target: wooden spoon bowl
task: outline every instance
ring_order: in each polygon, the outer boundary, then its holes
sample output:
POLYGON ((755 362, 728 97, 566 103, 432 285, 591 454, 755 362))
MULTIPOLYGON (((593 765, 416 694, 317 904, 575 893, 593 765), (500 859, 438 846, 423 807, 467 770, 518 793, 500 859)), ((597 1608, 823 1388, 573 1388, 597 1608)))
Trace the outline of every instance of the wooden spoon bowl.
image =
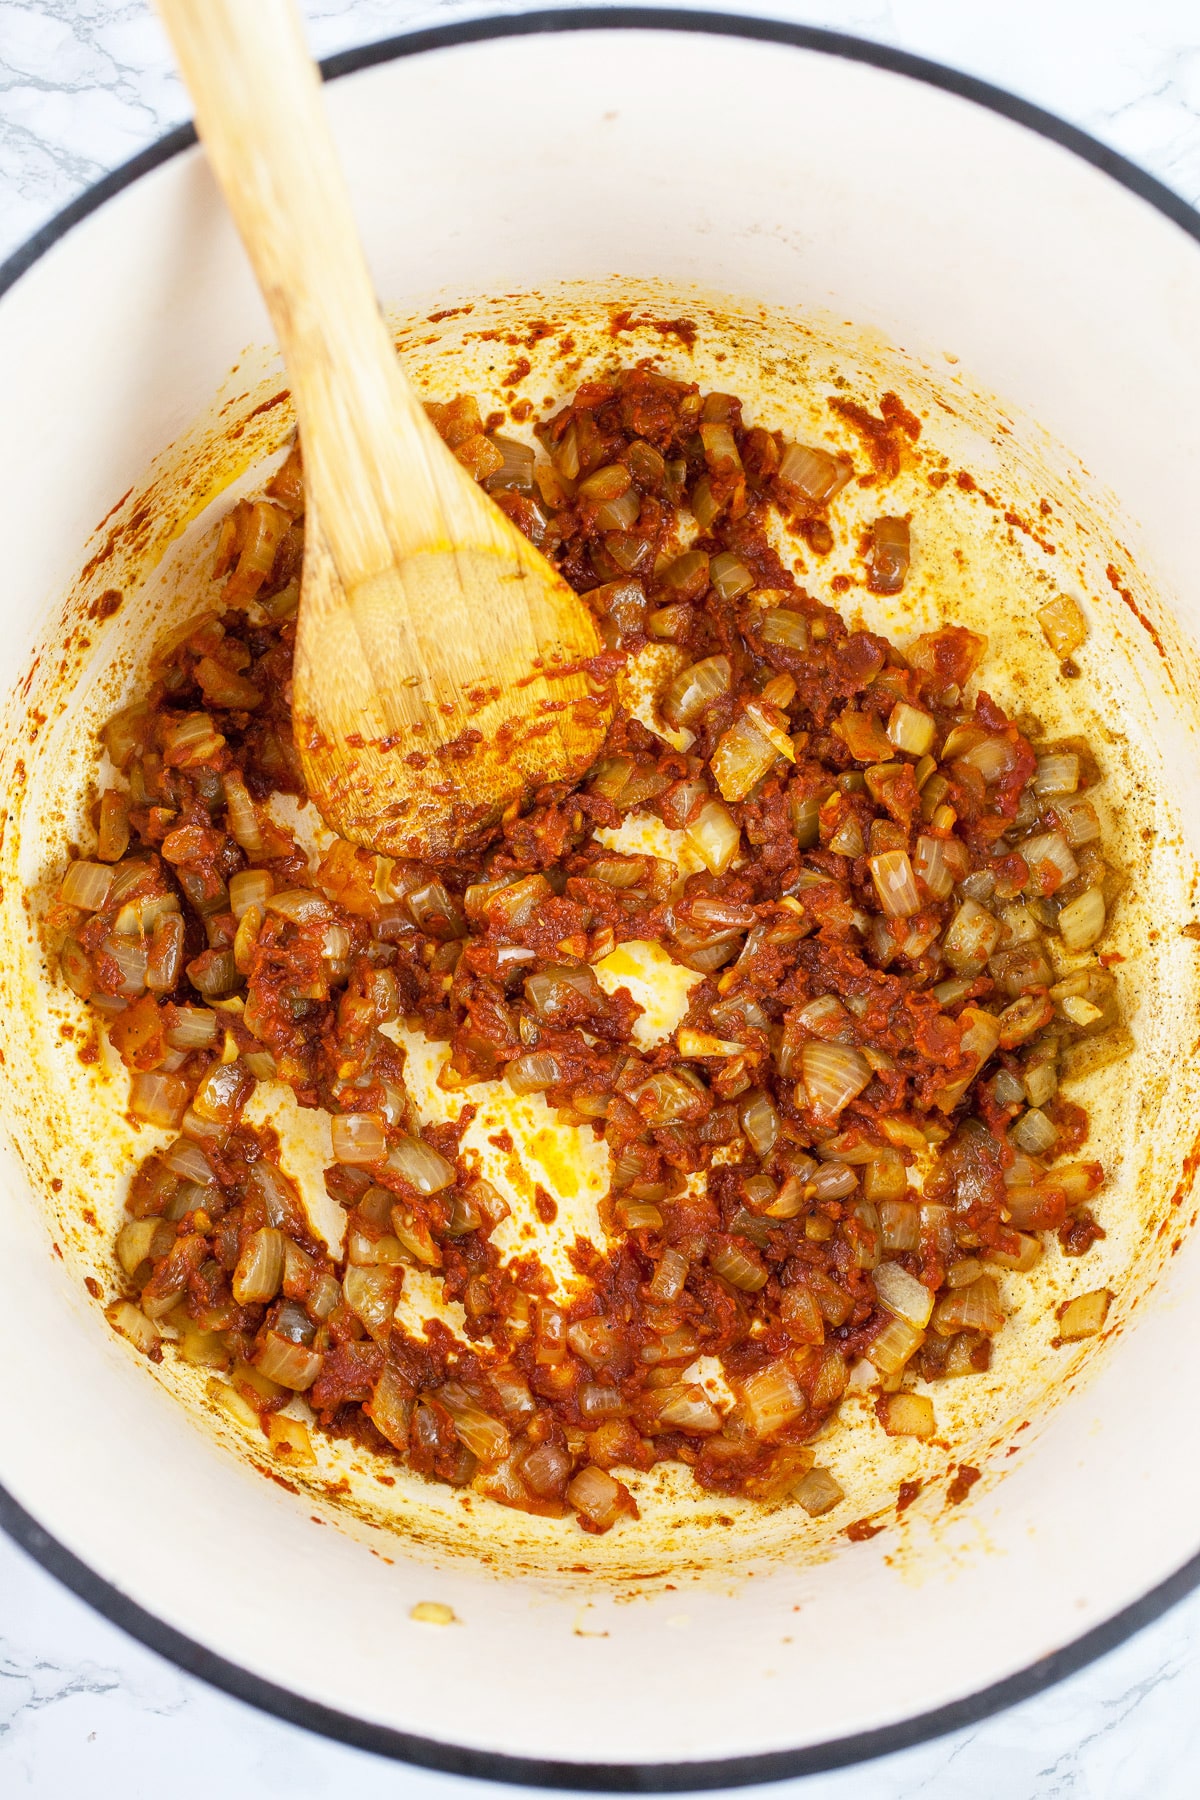
POLYGON ((574 591, 478 487, 440 438, 401 371, 376 300, 294 0, 157 0, 196 108, 197 128, 250 258, 283 351, 299 420, 307 497, 305 551, 294 667, 293 724, 308 791, 329 825, 343 836, 392 856, 444 858, 462 849, 540 784, 575 781, 597 756, 611 714, 611 696, 587 666, 602 648, 593 618, 574 591))

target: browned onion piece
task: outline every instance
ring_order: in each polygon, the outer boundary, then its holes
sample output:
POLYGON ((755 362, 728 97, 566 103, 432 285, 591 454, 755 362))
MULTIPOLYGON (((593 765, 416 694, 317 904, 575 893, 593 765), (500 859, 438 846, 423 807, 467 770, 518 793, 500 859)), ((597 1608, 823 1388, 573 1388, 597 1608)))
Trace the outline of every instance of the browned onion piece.
POLYGON ((556 1083, 560 1078, 559 1066, 554 1056, 548 1052, 527 1052, 509 1062, 504 1069, 505 1080, 514 1093, 525 1094, 542 1092, 556 1083))
POLYGON ((881 594, 893 594, 899 592, 903 586, 908 571, 910 558, 910 531, 907 519, 896 517, 881 517, 876 519, 872 528, 872 544, 869 562, 869 584, 871 591, 881 594))
POLYGON ((371 1113, 350 1113, 332 1116, 330 1123, 333 1154, 336 1162, 353 1165, 371 1164, 383 1159, 387 1152, 383 1122, 379 1115, 371 1113))
POLYGON ((268 1379, 295 1391, 305 1391, 311 1386, 320 1371, 323 1360, 321 1355, 302 1344, 295 1343, 273 1331, 267 1331, 255 1359, 255 1366, 268 1379))
POLYGON ((672 725, 680 727, 692 724, 713 700, 728 691, 732 678, 732 670, 728 657, 716 655, 690 665, 673 678, 661 698, 660 707, 664 718, 672 725))
POLYGON ((867 1085, 871 1078, 871 1070, 861 1052, 850 1046, 838 1043, 808 1042, 801 1047, 802 1092, 797 1095, 797 1104, 811 1107, 824 1117, 834 1119, 867 1085))
POLYGON ((253 1233, 242 1248, 232 1281, 234 1297, 241 1306, 269 1301, 278 1293, 283 1278, 284 1264, 284 1240, 282 1232, 273 1227, 264 1227, 253 1233))
POLYGON ((788 443, 784 449, 776 480, 782 491, 809 506, 825 506, 849 480, 853 472, 853 467, 848 457, 821 449, 796 443, 788 443))
POLYGON ((451 1185, 455 1179, 454 1167, 430 1145, 419 1139, 405 1137, 387 1155, 387 1167, 408 1182, 422 1194, 432 1195, 451 1185))

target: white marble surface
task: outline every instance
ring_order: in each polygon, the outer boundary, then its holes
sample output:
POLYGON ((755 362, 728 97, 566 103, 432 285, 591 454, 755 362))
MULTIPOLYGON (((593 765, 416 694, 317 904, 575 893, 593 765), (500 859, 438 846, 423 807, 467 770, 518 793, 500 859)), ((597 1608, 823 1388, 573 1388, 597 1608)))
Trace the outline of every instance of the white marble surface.
MULTIPOLYGON (((485 1786, 411 1770, 313 1737, 260 1715, 176 1671, 94 1615, 7 1543, 0 1540, 0 1797, 171 1795, 172 1800, 308 1799, 352 1793, 360 1800, 400 1794, 431 1800, 484 1800, 485 1786)), ((1194 203, 1200 203, 1200 7, 1195 0, 812 0, 764 0, 748 9, 845 29, 953 64, 1023 94, 1073 121, 1140 162, 1194 203)), ((1194 1800, 1200 1786, 1200 1602, 1198 1595, 1090 1668, 1035 1699, 976 1727, 867 1765, 785 1785, 804 1800, 1101 1800, 1194 1800)), ((182 94, 146 0, 0 0, 0 257, 78 193, 186 115, 182 94)), ((323 54, 419 23, 480 12, 481 5, 419 5, 406 0, 305 0, 314 46, 323 54)))

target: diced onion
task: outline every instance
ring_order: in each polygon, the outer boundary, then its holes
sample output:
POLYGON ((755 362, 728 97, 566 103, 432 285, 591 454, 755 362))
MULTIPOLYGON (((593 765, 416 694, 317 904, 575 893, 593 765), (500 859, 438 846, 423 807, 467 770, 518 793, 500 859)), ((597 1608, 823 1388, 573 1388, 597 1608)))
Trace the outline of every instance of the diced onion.
POLYGON ((722 875, 730 867, 740 848, 740 829, 722 802, 714 799, 705 804, 695 818, 684 828, 687 839, 712 875, 722 875))
POLYGON ((110 1305, 106 1310, 105 1316, 114 1329, 145 1354, 150 1354, 157 1348, 161 1340, 161 1335, 156 1326, 142 1311, 127 1300, 119 1300, 110 1305))
POLYGON ((351 1113, 332 1116, 330 1122, 333 1155, 336 1162, 348 1165, 367 1165, 380 1160, 388 1153, 382 1119, 375 1113, 351 1113))
POLYGON ((693 1081, 688 1081, 680 1071, 665 1070, 658 1072, 636 1089, 632 1096, 638 1109, 651 1125, 656 1127, 695 1115, 703 1089, 693 1081))
POLYGON ((436 1397, 449 1413, 459 1439, 471 1453, 487 1464, 498 1462, 507 1454, 511 1440, 507 1427, 480 1407, 460 1384, 451 1382, 436 1390, 436 1397))
MULTIPOLYGON (((127 1276, 132 1276, 141 1263, 152 1256, 156 1238, 163 1222, 156 1218, 128 1220, 122 1227, 116 1240, 116 1254, 122 1268, 127 1276)), ((169 1226, 165 1230, 174 1238, 169 1226)))
POLYGON ((627 1506, 621 1487, 610 1475, 590 1463, 578 1472, 566 1488, 566 1499, 598 1529, 603 1531, 609 1529, 627 1506))
POLYGON ((857 814, 852 811, 847 811, 829 840, 828 849, 835 854, 851 859, 856 859, 864 853, 866 847, 861 824, 857 814))
POLYGON ((881 517, 876 519, 872 528, 872 541, 869 584, 873 592, 893 595, 902 589, 908 571, 910 559, 910 532, 908 520, 898 517, 881 517))
POLYGON ((263 1156, 250 1169, 250 1184, 262 1203, 270 1224, 277 1227, 290 1226, 303 1215, 296 1190, 280 1168, 263 1156))
POLYGON ((668 1247, 663 1250, 647 1292, 656 1305, 667 1305, 678 1299, 685 1287, 689 1266, 687 1258, 675 1249, 668 1247))
POLYGON ((408 1428, 413 1406, 413 1398, 409 1386, 390 1363, 385 1363, 383 1370, 375 1384, 371 1397, 364 1409, 376 1427, 389 1442, 402 1451, 408 1449, 408 1428))
POLYGON ((99 911, 107 904, 114 877, 113 868, 105 863, 77 859, 69 865, 59 891, 59 898, 65 903, 87 911, 99 911))
POLYGON ((957 1104, 982 1067, 998 1046, 1000 1039, 1000 1025, 995 1016, 981 1008, 967 1005, 959 1017, 963 1028, 960 1042, 962 1050, 972 1056, 975 1065, 968 1074, 938 1089, 934 1097, 934 1103, 940 1110, 949 1111, 957 1104))
POLYGON ((906 1200, 886 1200, 879 1203, 882 1244, 885 1253, 916 1251, 920 1245, 920 1216, 918 1208, 914 1203, 906 1200))
POLYGON ((1068 802, 1057 801, 1054 810, 1061 822, 1064 835, 1073 850, 1098 839, 1102 831, 1095 807, 1087 799, 1078 799, 1068 802))
POLYGON ((769 1157, 777 1141, 780 1129, 779 1114, 772 1100, 765 1092, 757 1091, 743 1099, 740 1111, 740 1120, 743 1131, 756 1155, 764 1161, 769 1157))
POLYGON ((712 558, 709 574, 711 584, 722 600, 733 600, 754 586, 754 577, 750 570, 732 553, 723 552, 712 558))
POLYGON ((1104 897, 1101 888, 1092 887, 1062 908, 1058 916, 1058 928, 1066 949, 1076 953, 1086 950, 1096 943, 1104 929, 1106 917, 1104 897))
POLYGON ((935 1297, 932 1291, 911 1275, 899 1263, 888 1261, 880 1264, 872 1274, 878 1298, 891 1312, 916 1327, 923 1328, 928 1323, 933 1310, 935 1297))
POLYGON ((430 1145, 419 1139, 406 1136, 387 1156, 387 1167, 425 1195, 432 1195, 453 1184, 456 1178, 453 1166, 430 1145))
POLYGON ((957 975, 966 976, 980 973, 999 942, 1002 927, 992 913, 970 898, 966 898, 959 907, 942 941, 943 956, 957 975))
POLYGON ((272 894, 265 900, 265 910, 285 918, 297 924, 304 924, 327 921, 330 916, 330 906, 322 895, 310 889, 290 889, 276 894, 272 894))
POLYGON ((977 1331, 990 1335, 1000 1330, 1005 1320, 995 1280, 986 1274, 965 1286, 952 1290, 939 1300, 932 1316, 933 1329, 941 1336, 951 1336, 962 1330, 977 1331))
POLYGON ((815 1170, 808 1184, 808 1192, 817 1201, 846 1198, 857 1188, 857 1177, 851 1168, 833 1162, 824 1164, 815 1170))
POLYGON ((1011 1135, 1014 1141, 1031 1156, 1042 1156, 1051 1151, 1058 1140, 1057 1129, 1047 1115, 1039 1108, 1030 1108, 1012 1127, 1011 1135))
POLYGON ((282 1283, 284 1267, 284 1240, 282 1232, 273 1227, 264 1227, 253 1233, 242 1249, 232 1280, 234 1298, 240 1306, 266 1302, 274 1298, 282 1283))
POLYGON ((660 710, 669 724, 680 727, 692 724, 712 701, 728 691, 733 680, 730 660, 725 655, 716 655, 701 660, 680 671, 668 685, 660 700, 660 710))
POLYGON ((138 702, 117 712, 104 726, 102 732, 105 748, 114 765, 124 772, 137 751, 144 747, 151 721, 148 703, 138 702))
POLYGON ((710 1255, 710 1265, 717 1274, 741 1291, 756 1292, 767 1283, 767 1272, 757 1258, 735 1246, 721 1246, 710 1255))
POLYGON ((261 857, 265 848, 262 825, 251 797, 240 775, 231 770, 222 777, 226 803, 228 828, 240 848, 251 858, 261 857))
POLYGON ((571 1468, 570 1454, 561 1446, 548 1442, 531 1451, 525 1458, 522 1468, 523 1479, 528 1487, 537 1495, 544 1498, 561 1495, 571 1468))
POLYGON ((1037 610, 1037 617, 1050 648, 1059 658, 1068 658, 1082 645, 1088 634, 1088 626, 1080 607, 1070 596, 1060 595, 1037 610))
POLYGON ((194 988, 208 999, 220 998, 228 994, 238 983, 239 974, 233 950, 212 950, 192 959, 188 966, 188 978, 194 988))
POLYGON ((601 503, 617 499, 631 488, 632 477, 627 467, 618 462, 598 468, 579 482, 578 497, 594 503, 601 503))
POLYGON ((490 492, 505 489, 512 489, 522 493, 532 492, 535 454, 531 447, 510 437, 497 433, 490 436, 490 441, 503 458, 501 465, 484 483, 490 492))
POLYGON ((503 930, 517 930, 528 924, 552 892, 544 876, 535 873, 511 884, 505 884, 494 890, 484 902, 487 918, 503 930))
POLYGON ((396 1276, 389 1267, 361 1267, 351 1266, 346 1269, 342 1286, 346 1305, 361 1321, 373 1336, 384 1333, 394 1316, 396 1301, 396 1276))
POLYGON ((796 754, 789 727, 790 723, 783 709, 794 695, 794 687, 789 676, 781 676, 768 683, 759 698, 746 701, 745 717, 768 742, 776 754, 794 763, 796 754), (792 691, 788 699, 773 699, 771 690, 780 693, 785 682, 792 691))
POLYGON ((894 747, 903 753, 921 757, 931 749, 936 732, 936 722, 932 715, 917 708, 904 701, 897 701, 889 718, 886 729, 887 735, 894 747))
POLYGON ((1105 1288, 1075 1297, 1066 1304, 1059 1315, 1057 1336, 1064 1341, 1076 1341, 1097 1335, 1103 1328, 1113 1296, 1109 1289, 1105 1288))
POLYGON ((276 1413, 269 1416, 267 1422, 268 1441, 273 1455, 294 1466, 315 1466, 316 1460, 308 1427, 305 1421, 293 1418, 285 1414, 276 1413))
POLYGON ((936 1430, 936 1418, 932 1402, 926 1396, 907 1392, 887 1395, 881 1408, 881 1421, 886 1432, 892 1436, 911 1436, 920 1439, 932 1438, 936 1430))
POLYGON ((891 850, 869 858, 869 865, 876 890, 885 912, 893 917, 909 917, 920 909, 921 901, 908 854, 902 850, 891 850))
POLYGON ((710 559, 706 552, 699 550, 689 550, 669 564, 661 576, 662 586, 679 599, 696 599, 704 592, 709 582, 710 559))
POLYGON ((660 1405, 658 1415, 660 1422, 681 1430, 708 1434, 720 1431, 723 1423, 721 1415, 699 1386, 689 1386, 670 1390, 660 1405))
POLYGON ((804 1092, 797 1095, 797 1104, 810 1106, 826 1118, 836 1118, 848 1103, 859 1095, 871 1080, 871 1070, 862 1054, 851 1046, 826 1042, 806 1042, 801 1048, 801 1073, 804 1092))
POLYGON ((784 449, 776 479, 779 485, 813 506, 824 506, 846 483, 854 471, 849 458, 817 448, 789 442, 784 449))
POLYGON ((678 639, 684 636, 694 615, 691 607, 684 603, 676 603, 656 609, 647 617, 646 630, 650 636, 664 640, 678 639))
POLYGON ((641 504, 637 491, 631 487, 619 497, 605 502, 598 507, 595 516, 596 525, 605 532, 628 532, 636 523, 639 516, 641 504))
POLYGON ((1057 830, 1034 836, 1017 847, 1029 870, 1027 891, 1043 895, 1051 894, 1078 874, 1078 864, 1063 834, 1057 830))
POLYGON ((847 1026, 850 1016, 843 1004, 834 994, 820 996, 804 1004, 795 1015, 795 1023, 803 1029, 821 1037, 833 1037, 839 1035, 847 1026))
POLYGON ((526 996, 539 1018, 548 1018, 569 1003, 572 992, 593 1003, 599 999, 599 985, 591 969, 585 965, 578 967, 550 965, 525 979, 524 987, 526 996))
POLYGON ((173 1075, 154 1070, 138 1072, 131 1077, 130 1090, 130 1112, 137 1118, 151 1125, 178 1128, 188 1104, 188 1088, 184 1081, 173 1075))
POLYGON ((964 753, 959 760, 977 771, 988 785, 996 783, 1014 766, 1015 748, 1006 737, 989 737, 983 738, 964 753))
POLYGON ((180 1137, 162 1153, 162 1164, 180 1178, 204 1186, 216 1185, 216 1177, 208 1160, 198 1145, 185 1137, 180 1137))
POLYGON ((255 906, 263 910, 274 892, 274 881, 269 871, 262 869, 249 869, 240 872, 231 877, 228 885, 230 908, 239 923, 250 907, 255 906))
POLYGON ((218 1023, 216 1014, 206 1007, 181 1006, 176 1009, 174 1024, 168 1027, 164 1033, 165 1041, 173 1048, 180 1050, 189 1050, 206 1047, 215 1041, 218 1023))
POLYGON ((295 1391, 304 1391, 310 1387, 320 1371, 323 1360, 321 1354, 301 1344, 296 1343, 274 1331, 268 1331, 255 1359, 255 1367, 268 1379, 295 1391))
POLYGON ((845 1499, 844 1490, 828 1470, 821 1467, 814 1467, 803 1478, 792 1491, 794 1499, 813 1517, 819 1517, 830 1511, 845 1499))
POLYGON ((130 998, 140 995, 145 989, 149 955, 149 950, 141 936, 122 936, 114 935, 105 940, 104 948, 120 968, 122 976, 121 994, 130 998))
POLYGON ((710 766, 721 795, 727 801, 743 801, 774 764, 778 751, 748 715, 742 715, 720 739, 712 756, 710 766))
POLYGON ((769 1437, 801 1416, 807 1409, 807 1397, 793 1369, 787 1361, 781 1359, 771 1363, 741 1383, 741 1397, 750 1429, 754 1436, 761 1440, 769 1437))
POLYGON ((1037 1264, 1043 1253, 1043 1247, 1040 1239, 1035 1235, 1018 1233, 1021 1247, 1017 1253, 1002 1252, 993 1248, 987 1251, 987 1261, 1002 1268, 1021 1273, 1027 1273, 1037 1264))
MULTIPOLYGON (((243 1064, 238 1060, 231 1063, 219 1063, 211 1067, 192 1097, 192 1110, 202 1118, 224 1125, 232 1125, 236 1123, 253 1086, 253 1079, 243 1064)), ((255 1164, 255 1170, 261 1168, 262 1164, 255 1164)))
POLYGON ((1032 784, 1036 792, 1043 797, 1074 794, 1078 788, 1080 769, 1080 759, 1075 753, 1053 753, 1038 758, 1032 784))
MULTIPOLYGON (((1024 1042, 1049 1023, 1053 1015, 1053 1003, 1043 993, 1030 993, 1017 999, 1001 1013, 999 1019, 1001 1047, 1012 1049, 1024 1042)), ((1011 1100, 1017 1101, 1023 1096, 1020 1083, 1014 1083, 1016 1090, 1005 1100, 998 1092, 997 1097, 1005 1105, 1011 1100)))
POLYGON ((151 862, 137 858, 129 858, 112 868, 112 886, 108 901, 109 906, 121 905, 154 871, 151 862))
POLYGON ((681 1056, 688 1058, 726 1058, 742 1054, 744 1047, 740 1042, 720 1038, 707 1033, 681 1028, 677 1035, 677 1045, 681 1056))
POLYGON ((736 473, 741 471, 742 463, 731 428, 726 422, 703 419, 699 426, 699 434, 704 447, 705 458, 709 469, 716 473, 736 473))
POLYGON ((1063 1015, 1071 1024, 1085 1030, 1093 1029, 1101 1023, 1104 1016, 1102 1009, 1081 996, 1070 995, 1062 997, 1060 1004, 1063 1015))
POLYGON ((770 769, 779 753, 748 715, 743 715, 723 736, 712 754, 711 769, 723 799, 744 799, 770 769))
POLYGON ((717 496, 710 478, 706 475, 696 482, 689 498, 689 505, 702 533, 707 533, 721 511, 723 503, 717 496))
POLYGON ((577 1391, 577 1403, 581 1413, 588 1421, 609 1418, 622 1410, 622 1398, 619 1390, 610 1385, 585 1381, 577 1391))
POLYGON ((514 1093, 523 1094, 542 1092, 555 1084, 560 1078, 559 1064, 554 1056, 548 1052, 531 1051, 523 1054, 510 1061, 505 1067, 504 1074, 507 1084, 514 1093))
POLYGON ((894 1314, 868 1346, 865 1353, 868 1359, 884 1378, 897 1375, 924 1341, 925 1334, 922 1329, 899 1315, 894 1314))
POLYGON ((622 1341, 615 1328, 602 1318, 593 1317, 574 1322, 567 1329, 567 1341, 572 1351, 593 1369, 603 1369, 620 1354, 622 1341))
POLYGON ((184 921, 178 912, 172 909, 161 913, 154 928, 146 960, 145 985, 153 993, 170 993, 177 986, 182 969, 185 938, 184 921))

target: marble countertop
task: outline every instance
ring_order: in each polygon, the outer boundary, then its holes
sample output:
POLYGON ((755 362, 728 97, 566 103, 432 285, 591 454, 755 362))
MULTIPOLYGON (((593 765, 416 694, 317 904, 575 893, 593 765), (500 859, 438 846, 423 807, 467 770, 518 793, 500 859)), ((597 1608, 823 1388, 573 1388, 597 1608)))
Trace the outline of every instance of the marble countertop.
MULTIPOLYGON (((305 1800, 351 1792, 360 1800, 400 1794, 432 1800, 485 1800, 486 1786, 394 1765, 269 1719, 178 1672, 87 1609, 6 1541, 0 1539, 0 1795, 62 1796, 170 1793, 173 1800, 211 1800, 212 1793, 305 1800)), ((1139 162, 1194 204, 1200 204, 1200 10, 1186 0, 1007 0, 1005 6, 950 0, 762 0, 744 8, 853 32, 949 63, 1020 93, 1077 124, 1139 162)), ((1200 1593, 1117 1650, 1048 1692, 973 1728, 857 1768, 781 1785, 805 1800, 1142 1800, 1192 1800, 1200 1783, 1200 1593)), ((147 0, 0 0, 0 258, 75 196, 186 115, 187 107, 147 0)), ((402 0, 304 0, 314 48, 320 54, 486 7, 402 0)))

